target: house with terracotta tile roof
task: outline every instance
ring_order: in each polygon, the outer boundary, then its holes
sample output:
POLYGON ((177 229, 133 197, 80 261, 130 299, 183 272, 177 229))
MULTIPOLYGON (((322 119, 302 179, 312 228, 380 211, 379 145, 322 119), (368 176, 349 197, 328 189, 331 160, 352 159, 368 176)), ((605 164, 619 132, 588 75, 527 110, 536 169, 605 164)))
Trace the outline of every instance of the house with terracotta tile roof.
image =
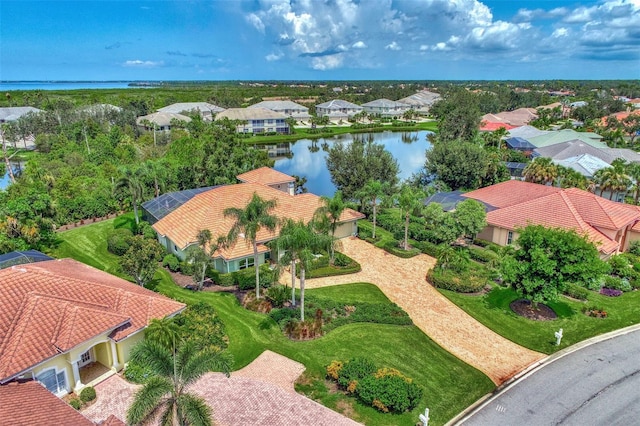
POLYGON ((463 194, 465 198, 471 198, 493 207, 487 214, 487 226, 477 237, 503 246, 511 244, 519 237, 517 230, 531 224, 555 228, 572 229, 583 235, 595 244, 603 258, 626 250, 632 241, 640 240, 640 207, 611 201, 586 191, 575 188, 565 189, 515 180, 511 180, 463 194))
POLYGON ((7 424, 18 425, 58 425, 95 426, 92 422, 65 402, 51 393, 38 382, 30 379, 23 379, 14 381, 0 387, 0 419, 0 423, 7 420, 7 424))
MULTIPOLYGON (((276 200, 276 207, 271 213, 281 219, 303 220, 306 224, 312 219, 317 208, 323 205, 321 198, 311 193, 294 194, 292 190, 293 177, 284 174, 268 168, 262 168, 236 176, 242 183, 220 186, 198 193, 160 218, 152 226, 157 233, 159 241, 168 251, 185 260, 187 247, 197 244, 197 235, 200 230, 208 229, 213 237, 226 236, 234 223, 233 218, 224 216, 224 210, 231 207, 243 208, 248 204, 254 193, 266 200, 276 200)), ((216 270, 224 273, 237 271, 252 266, 254 261, 251 241, 241 236, 234 245, 220 249, 213 254, 214 266, 216 270)), ((363 214, 351 209, 345 209, 341 216, 335 236, 341 238, 357 234, 357 219, 365 218, 363 214)), ((257 236, 259 259, 259 265, 278 255, 266 245, 278 236, 278 228, 275 233, 261 228, 257 236)), ((148 205, 144 203, 143 210, 148 205)))
POLYGON ((20 265, 0 270, 0 342, 0 386, 17 379, 34 378, 55 395, 62 396, 72 391, 77 392, 88 385, 93 385, 114 374, 128 362, 131 348, 144 337, 144 330, 152 319, 176 315, 185 308, 183 304, 114 276, 71 259, 60 259, 20 265))

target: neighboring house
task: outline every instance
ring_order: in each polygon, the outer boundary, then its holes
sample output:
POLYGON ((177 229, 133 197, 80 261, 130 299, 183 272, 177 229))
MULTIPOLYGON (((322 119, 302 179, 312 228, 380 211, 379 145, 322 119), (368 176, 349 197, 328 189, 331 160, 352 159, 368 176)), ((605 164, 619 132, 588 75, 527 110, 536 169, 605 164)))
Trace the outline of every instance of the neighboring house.
POLYGON ((495 131, 501 129, 499 128, 503 128, 507 130, 511 130, 515 127, 511 125, 503 122, 495 122, 481 121, 479 130, 482 131, 495 131))
POLYGON ((575 108, 584 107, 588 105, 589 104, 585 101, 577 101, 569 104, 569 105, 571 108, 575 108))
POLYGON ((170 131, 172 126, 172 121, 176 120, 188 123, 192 119, 187 116, 175 113, 163 112, 156 112, 151 114, 139 117, 136 120, 137 125, 148 131, 152 130, 161 131, 170 131))
POLYGON ((509 137, 518 137, 527 140, 530 138, 539 136, 551 133, 550 131, 542 130, 536 128, 530 125, 525 125, 512 129, 508 131, 509 137))
POLYGON ((288 117, 284 114, 264 108, 254 107, 256 108, 230 108, 216 115, 216 120, 221 120, 226 119, 240 121, 241 123, 236 126, 237 133, 249 133, 253 134, 268 133, 272 133, 289 134, 290 129, 286 121, 288 117))
POLYGON ((420 114, 428 114, 430 109, 433 104, 441 99, 441 95, 437 93, 431 92, 427 90, 422 90, 407 97, 398 100, 398 102, 410 105, 408 106, 415 111, 420 114))
POLYGON ((512 127, 516 127, 526 125, 531 121, 538 118, 537 111, 532 108, 518 108, 517 110, 500 112, 496 114, 485 114, 481 120, 488 123, 503 123, 511 125, 512 127))
POLYGON ((412 107, 410 105, 397 101, 392 101, 388 99, 383 98, 368 102, 362 105, 363 109, 368 113, 378 115, 382 117, 399 117, 401 116, 412 107))
POLYGON ((536 147, 525 139, 520 137, 510 137, 504 141, 509 149, 521 151, 525 152, 529 151, 533 151, 536 147))
POLYGON ((120 370, 129 361, 131 347, 144 338, 144 329, 152 319, 175 315, 184 309, 186 305, 71 259, 61 259, 22 265, 0 270, 0 342, 0 384, 4 385, 16 379, 35 379, 57 396, 63 396, 99 382, 120 370))
POLYGON ((191 113, 196 113, 200 115, 204 121, 212 121, 216 114, 217 114, 225 110, 217 105, 205 102, 186 102, 182 103, 175 103, 158 109, 159 112, 178 114, 185 115, 191 113))
POLYGON ((285 115, 296 120, 307 120, 311 118, 308 111, 309 108, 289 100, 276 100, 274 101, 262 101, 256 104, 250 106, 247 108, 265 108, 285 115))
POLYGON ((363 107, 347 101, 337 99, 316 105, 316 113, 318 117, 328 116, 332 119, 340 118, 341 119, 347 119, 363 111, 363 107))
POLYGON ((597 157, 590 154, 581 154, 561 160, 553 159, 552 162, 558 165, 575 170, 587 178, 592 179, 597 171, 603 169, 610 167, 610 164, 597 157))
MULTIPOLYGON (((231 207, 244 208, 249 202, 254 193, 266 200, 276 200, 277 205, 271 213, 281 219, 288 218, 310 222, 317 208, 323 205, 320 197, 309 193, 292 195, 291 188, 294 178, 268 168, 262 168, 237 176, 243 183, 215 187, 207 191, 200 192, 161 217, 152 225, 158 234, 158 239, 167 250, 182 259, 186 257, 185 252, 189 246, 196 244, 196 235, 200 230, 208 229, 215 240, 219 236, 226 236, 235 222, 232 218, 224 216, 224 210, 231 207)), ((213 256, 215 269, 224 273, 236 271, 253 266, 253 249, 250 241, 246 240, 241 234, 238 240, 234 245, 218 250, 213 256)), ((365 216, 351 209, 346 209, 341 216, 335 237, 341 238, 357 234, 357 220, 365 216)), ((275 249, 267 247, 266 243, 276 238, 278 234, 262 229, 257 235, 259 259, 259 265, 277 256, 275 249)), ((146 210, 149 202, 142 205, 146 210)))
POLYGON ((515 180, 511 180, 466 193, 464 197, 476 199, 497 209, 487 213, 487 226, 477 237, 503 246, 511 244, 519 237, 517 230, 531 224, 554 228, 572 229, 585 236, 595 244, 603 258, 627 249, 631 241, 640 240, 640 207, 614 202, 589 192, 574 188, 565 189, 515 180))
POLYGON ((574 139, 562 143, 534 149, 532 157, 543 157, 550 158, 555 161, 558 160, 564 160, 581 155, 586 154, 596 157, 610 165, 617 158, 623 159, 628 162, 635 162, 640 163, 640 154, 630 149, 618 148, 597 148, 578 139, 574 139))
POLYGON ((597 148, 607 148, 606 144, 602 142, 602 136, 589 132, 578 132, 572 129, 562 129, 564 130, 553 131, 537 136, 526 138, 529 142, 539 148, 545 147, 562 143, 573 140, 579 140, 587 144, 597 148))
POLYGON ((32 107, 26 106, 28 107, 0 107, 0 123, 4 123, 10 121, 14 121, 27 114, 32 113, 38 113, 42 111, 42 110, 32 107))
POLYGON ((45 389, 39 382, 30 379, 15 381, 0 386, 0 422, 13 425, 59 425, 94 426, 94 424, 71 406, 45 389))

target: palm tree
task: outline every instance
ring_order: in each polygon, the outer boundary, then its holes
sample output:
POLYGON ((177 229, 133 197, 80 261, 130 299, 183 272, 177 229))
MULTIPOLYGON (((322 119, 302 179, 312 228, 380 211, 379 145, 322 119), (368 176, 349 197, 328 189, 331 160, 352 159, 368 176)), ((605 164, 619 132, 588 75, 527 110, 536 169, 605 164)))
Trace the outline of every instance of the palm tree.
POLYGON ((304 297, 306 270, 310 269, 316 253, 322 250, 327 250, 332 246, 333 238, 327 235, 316 233, 313 228, 313 224, 305 224, 301 221, 297 222, 290 220, 282 227, 283 231, 278 239, 278 249, 288 250, 283 259, 292 263, 292 302, 295 306, 295 264, 297 263, 300 273, 300 299, 301 321, 304 321, 304 297))
POLYGON ((294 307, 296 304, 295 297, 296 275, 296 263, 298 256, 297 250, 298 250, 296 238, 296 231, 297 229, 296 222, 291 219, 286 219, 282 225, 279 236, 276 243, 278 251, 282 250, 286 251, 280 259, 279 259, 282 264, 290 264, 291 270, 291 279, 292 291, 291 302, 294 307))
POLYGON ((121 169, 121 176, 115 184, 116 189, 124 187, 128 189, 131 195, 136 225, 139 225, 138 204, 142 199, 144 194, 143 177, 143 172, 142 168, 132 168, 126 167, 121 169))
POLYGON ((5 166, 9 175, 9 177, 11 181, 11 183, 15 183, 16 180, 13 171, 12 167, 9 161, 9 157, 7 151, 6 143, 4 135, 6 127, 8 126, 3 125, 0 129, 0 135, 2 138, 2 145, 3 157, 5 162, 5 166))
POLYGON ((145 331, 145 338, 149 340, 153 341, 174 352, 176 345, 176 343, 179 339, 180 328, 176 322, 174 317, 164 317, 166 318, 159 319, 155 318, 151 320, 145 331))
POLYGON ((634 193, 634 204, 638 205, 638 200, 640 196, 640 164, 636 163, 629 163, 626 168, 627 173, 632 180, 632 189, 634 193))
POLYGON ((259 270, 257 244, 257 234, 263 228, 274 233, 278 223, 278 218, 270 213, 276 206, 276 200, 263 200, 255 191, 250 201, 244 209, 232 207, 228 208, 223 211, 224 216, 234 218, 235 222, 229 231, 227 237, 227 243, 230 245, 236 242, 240 234, 244 234, 244 238, 248 245, 251 242, 253 249, 256 286, 256 297, 258 300, 260 296, 259 287, 259 270))
MULTIPOLYGON (((333 197, 322 196, 321 199, 324 205, 317 209, 314 214, 314 221, 322 228, 328 229, 331 233, 332 240, 335 240, 335 233, 342 214, 346 207, 342 197, 342 192, 338 190, 333 197)), ((335 257, 335 248, 333 243, 330 250, 330 264, 333 265, 335 257)))
POLYGON ((228 376, 230 366, 227 359, 219 353, 208 349, 198 350, 194 343, 189 341, 180 342, 175 349, 175 353, 161 344, 150 339, 146 339, 133 349, 131 359, 139 364, 147 366, 155 373, 140 390, 135 393, 134 400, 127 412, 127 424, 138 424, 152 420, 158 415, 161 425, 212 425, 211 409, 202 398, 188 392, 189 387, 208 371, 221 370, 228 376))
POLYGON ((368 201, 371 205, 373 209, 373 226, 372 237, 375 241, 376 235, 376 227, 377 211, 378 201, 387 191, 389 187, 388 182, 382 183, 378 180, 369 180, 362 189, 358 192, 356 196, 363 199, 368 201))
POLYGON ((602 196, 605 190, 609 190, 610 194, 609 199, 612 200, 614 192, 626 192, 632 183, 627 175, 626 166, 626 161, 621 159, 617 159, 612 162, 611 167, 598 170, 594 175, 594 180, 600 187, 601 191, 600 196, 602 196))
POLYGON ((218 237, 214 245, 211 233, 208 229, 203 229, 198 232, 196 237, 197 245, 193 245, 188 248, 186 259, 194 265, 194 280, 198 286, 198 290, 202 290, 206 273, 207 267, 211 264, 212 258, 216 251, 225 245, 225 237, 218 237))
POLYGON ((408 251, 408 229, 411 214, 417 214, 424 206, 425 193, 420 189, 416 189, 407 184, 404 184, 401 189, 398 199, 398 203, 401 210, 405 217, 404 234, 403 249, 408 251))
POLYGON ((525 181, 547 185, 553 183, 558 176, 558 167, 554 164, 550 158, 539 157, 527 165, 523 171, 523 174, 525 181))

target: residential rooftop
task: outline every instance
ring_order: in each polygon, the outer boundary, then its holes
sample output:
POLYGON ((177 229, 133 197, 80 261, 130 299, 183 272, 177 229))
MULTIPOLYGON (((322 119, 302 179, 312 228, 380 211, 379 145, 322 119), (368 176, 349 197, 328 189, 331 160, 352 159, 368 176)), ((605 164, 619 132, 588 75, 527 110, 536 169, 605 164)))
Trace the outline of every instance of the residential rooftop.
POLYGON ((253 108, 230 108, 216 115, 216 120, 225 119, 247 121, 255 120, 274 119, 286 119, 287 115, 269 109, 258 107, 253 108))

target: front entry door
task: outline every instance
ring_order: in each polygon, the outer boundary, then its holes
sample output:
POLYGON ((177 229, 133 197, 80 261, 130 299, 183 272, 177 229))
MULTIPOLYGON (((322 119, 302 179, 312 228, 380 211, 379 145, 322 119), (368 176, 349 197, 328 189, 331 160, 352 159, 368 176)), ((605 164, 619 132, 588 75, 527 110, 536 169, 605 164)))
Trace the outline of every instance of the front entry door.
POLYGON ((78 367, 82 367, 88 364, 92 361, 91 350, 91 349, 82 354, 78 363, 78 367))

